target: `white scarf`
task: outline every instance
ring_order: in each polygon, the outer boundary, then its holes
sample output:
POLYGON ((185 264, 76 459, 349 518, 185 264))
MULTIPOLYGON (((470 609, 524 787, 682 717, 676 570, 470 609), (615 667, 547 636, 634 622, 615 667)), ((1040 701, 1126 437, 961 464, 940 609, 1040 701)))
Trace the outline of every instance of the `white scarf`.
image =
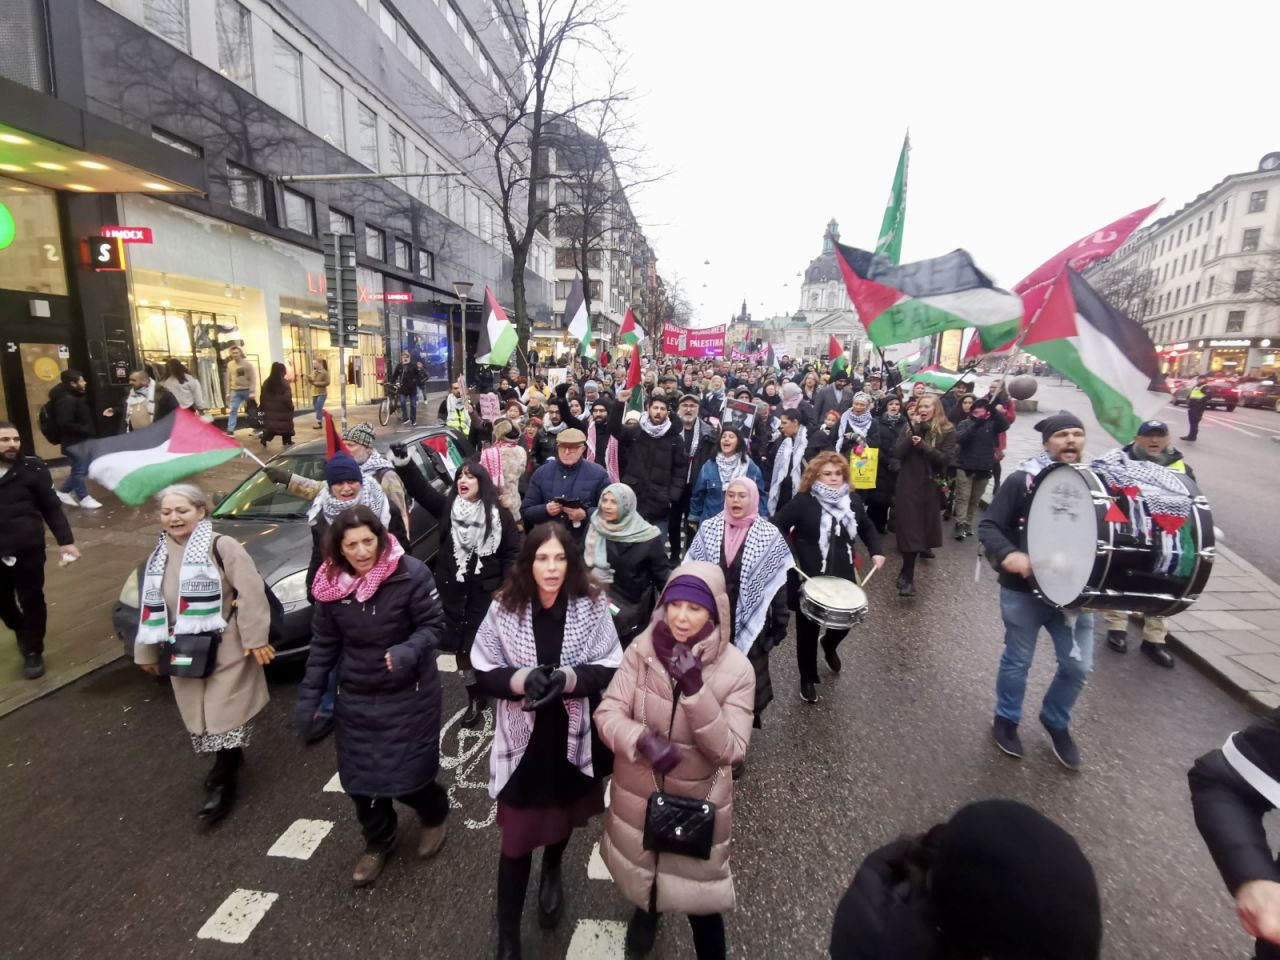
POLYGON ((747 459, 737 453, 727 456, 717 453, 716 461, 722 485, 725 489, 735 479, 745 476, 747 472, 747 459))
POLYGON ((183 548, 178 589, 178 609, 170 632, 169 616, 163 590, 163 580, 168 559, 167 534, 162 534, 146 565, 143 584, 139 626, 135 642, 139 644, 156 644, 168 642, 170 634, 194 634, 222 630, 227 626, 222 614, 222 573, 212 555, 213 544, 215 539, 211 522, 207 519, 199 521, 183 548))
POLYGON ((498 548, 502 533, 501 519, 496 506, 488 511, 489 532, 485 535, 485 505, 481 499, 469 500, 461 496, 456 496, 450 511, 452 545, 456 568, 455 575, 456 582, 464 582, 473 557, 483 558, 492 555, 498 548))
MULTIPOLYGON (((671 422, 669 418, 660 425, 653 423, 646 411, 641 416, 639 423, 640 427, 650 436, 656 438, 664 436, 671 430, 671 422)), ((697 436, 695 427, 695 437, 697 436)))
POLYGON ((822 559, 822 573, 826 571, 830 542, 842 526, 845 531, 849 542, 850 558, 852 562, 852 545, 857 533, 857 519, 851 507, 850 488, 846 482, 836 489, 818 481, 809 490, 822 509, 819 536, 819 543, 822 559))
POLYGON ((781 486, 784 480, 789 476, 791 480, 791 489, 793 495, 798 491, 802 473, 804 452, 807 445, 807 429, 802 423, 794 437, 784 437, 775 457, 771 478, 768 503, 770 516, 776 515, 781 486))
POLYGON ((566 429, 568 425, 566 421, 562 420, 558 423, 553 424, 548 420, 543 428, 547 434, 554 436, 566 429))
POLYGON ((330 522, 345 510, 358 504, 366 506, 376 514, 385 526, 390 523, 390 506, 380 484, 370 474, 362 477, 361 491, 354 500, 342 501, 333 496, 327 484, 314 499, 308 513, 308 522, 314 524, 322 516, 330 522))

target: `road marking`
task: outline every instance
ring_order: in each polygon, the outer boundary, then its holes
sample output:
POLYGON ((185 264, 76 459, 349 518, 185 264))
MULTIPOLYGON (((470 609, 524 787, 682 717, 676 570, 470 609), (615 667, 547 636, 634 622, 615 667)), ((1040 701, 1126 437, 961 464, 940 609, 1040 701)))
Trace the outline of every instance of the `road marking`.
POLYGON ((1210 422, 1244 434, 1251 437, 1258 438, 1262 435, 1243 428, 1226 420, 1219 417, 1206 416, 1204 419, 1210 422))
POLYGON ((283 857, 308 861, 323 840, 334 827, 334 822, 325 820, 298 819, 279 837, 268 851, 267 856, 283 857))
POLYGON ((322 792, 341 793, 346 793, 341 783, 339 774, 335 773, 325 785, 322 792))
POLYGON ((493 739, 495 706, 491 706, 482 713, 483 723, 479 729, 469 729, 457 724, 465 712, 465 708, 457 711, 441 726, 439 767, 443 770, 456 770, 455 781, 447 790, 450 806, 455 809, 464 809, 457 795, 459 790, 483 791, 489 806, 485 819, 477 820, 468 816, 464 818, 464 825, 471 829, 483 829, 496 822, 496 803, 488 798, 488 769, 485 763, 493 739), (457 754, 447 752, 449 734, 456 724, 457 754))
POLYGON ((605 921, 585 919, 578 921, 565 956, 565 960, 620 960, 625 956, 626 922, 617 921, 605 921))
POLYGON ((598 880, 612 880, 612 877, 602 857, 600 847, 600 843, 596 842, 592 848, 587 868, 587 874, 589 879, 598 880))
POLYGON ((437 668, 440 672, 449 673, 457 673, 458 669, 456 656, 449 654, 441 654, 437 656, 437 668))
POLYGON ((236 890, 227 897, 197 933, 197 937, 239 944, 244 943, 278 898, 278 893, 242 889, 236 890))

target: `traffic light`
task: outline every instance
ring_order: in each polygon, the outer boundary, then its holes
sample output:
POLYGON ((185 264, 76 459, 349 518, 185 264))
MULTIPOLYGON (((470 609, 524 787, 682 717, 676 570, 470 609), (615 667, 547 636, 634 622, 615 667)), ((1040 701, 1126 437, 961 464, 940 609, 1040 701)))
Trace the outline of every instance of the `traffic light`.
POLYGON ((323 238, 325 259, 326 295, 331 347, 358 348, 358 291, 356 278, 355 241, 354 235, 328 233, 323 238))

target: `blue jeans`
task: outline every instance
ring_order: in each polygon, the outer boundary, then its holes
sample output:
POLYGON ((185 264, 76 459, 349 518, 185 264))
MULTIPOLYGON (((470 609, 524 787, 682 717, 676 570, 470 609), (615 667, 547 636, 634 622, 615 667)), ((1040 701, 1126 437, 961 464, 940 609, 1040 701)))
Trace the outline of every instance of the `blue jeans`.
POLYGON ((64 453, 70 461, 70 473, 60 489, 63 493, 71 493, 82 499, 89 495, 85 481, 87 475, 88 461, 83 457, 64 449, 64 453))
POLYGON ((1069 727, 1071 711, 1092 669, 1093 655, 1093 615, 1088 613, 1078 614, 1073 630, 1068 627, 1063 611, 1043 602, 1030 592, 1017 591, 1002 587, 1000 591, 1001 614, 1005 625, 1005 648, 998 671, 996 716, 1005 718, 1016 724, 1020 721, 1027 680, 1040 628, 1046 628, 1054 645, 1058 668, 1045 696, 1040 714, 1042 722, 1056 730, 1069 727))
POLYGON ((234 433, 237 427, 238 418, 240 407, 247 404, 251 396, 251 391, 247 389, 238 389, 231 391, 228 405, 229 409, 228 420, 228 431, 234 433))
POLYGON ((316 422, 318 425, 323 423, 323 411, 327 397, 327 394, 318 394, 313 397, 313 409, 315 414, 316 422))
POLYGON ((669 533, 669 520, 661 520, 659 521, 652 521, 653 525, 659 530, 661 539, 665 541, 668 537, 669 533))
POLYGON ((400 394, 400 401, 401 417, 404 422, 416 422, 416 413, 418 401, 418 396, 415 390, 414 394, 400 394))
POLYGON ((320 715, 329 717, 333 716, 335 709, 336 692, 337 684, 335 667, 328 675, 326 687, 320 701, 316 712, 320 715))

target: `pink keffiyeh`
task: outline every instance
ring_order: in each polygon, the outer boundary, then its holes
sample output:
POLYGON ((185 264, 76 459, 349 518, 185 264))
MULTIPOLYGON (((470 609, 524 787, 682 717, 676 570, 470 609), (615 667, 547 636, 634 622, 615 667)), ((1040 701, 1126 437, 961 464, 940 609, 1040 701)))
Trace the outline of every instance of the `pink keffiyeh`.
POLYGON ((333 602, 346 598, 354 592, 357 601, 366 602, 376 593, 381 584, 395 572, 404 553, 404 549, 395 537, 390 537, 390 544, 369 572, 358 578, 327 559, 319 568, 312 586, 312 594, 319 602, 333 602))

